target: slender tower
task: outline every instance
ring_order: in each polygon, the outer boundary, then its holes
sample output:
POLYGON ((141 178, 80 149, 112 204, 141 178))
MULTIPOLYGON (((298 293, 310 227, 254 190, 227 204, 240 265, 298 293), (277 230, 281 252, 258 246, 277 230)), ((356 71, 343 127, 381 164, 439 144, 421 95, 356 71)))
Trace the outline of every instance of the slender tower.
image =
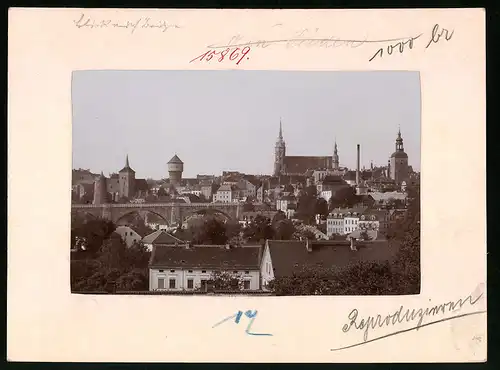
POLYGON ((274 176, 278 176, 284 172, 284 161, 286 153, 286 146, 282 133, 282 123, 280 118, 280 122, 279 135, 275 145, 275 151, 274 172, 274 176))
POLYGON ((119 171, 119 193, 120 197, 132 198, 135 193, 135 171, 130 167, 129 162, 128 154, 127 153, 125 167, 119 171))
POLYGON ((359 186, 360 184, 360 146, 361 145, 357 144, 357 157, 356 174, 356 185, 359 186))
POLYGON ((332 160, 332 167, 334 170, 338 170, 339 168, 339 161, 338 150, 336 140, 335 141, 334 148, 334 152, 332 160))
POLYGON ((98 177, 94 183, 94 185, 93 204, 98 205, 103 204, 107 202, 107 192, 106 179, 102 171, 99 177, 98 177))
POLYGON ((390 175, 391 179, 395 181, 395 183, 399 185, 408 178, 408 155, 405 153, 400 129, 399 129, 395 144, 395 152, 391 155, 390 162, 390 175))

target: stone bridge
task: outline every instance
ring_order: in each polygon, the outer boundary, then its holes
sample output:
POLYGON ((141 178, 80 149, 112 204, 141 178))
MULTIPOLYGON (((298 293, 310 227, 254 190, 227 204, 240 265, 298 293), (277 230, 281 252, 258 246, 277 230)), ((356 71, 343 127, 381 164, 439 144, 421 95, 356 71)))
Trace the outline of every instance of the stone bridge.
POLYGON ((139 215, 142 219, 146 220, 148 214, 154 214, 163 220, 170 226, 176 226, 183 223, 186 219, 195 214, 202 214, 205 212, 210 212, 219 214, 223 216, 227 219, 240 220, 243 209, 243 204, 237 203, 138 203, 125 203, 123 204, 103 204, 99 205, 87 204, 72 204, 72 215, 82 214, 107 219, 117 223, 126 216, 131 215, 139 215))

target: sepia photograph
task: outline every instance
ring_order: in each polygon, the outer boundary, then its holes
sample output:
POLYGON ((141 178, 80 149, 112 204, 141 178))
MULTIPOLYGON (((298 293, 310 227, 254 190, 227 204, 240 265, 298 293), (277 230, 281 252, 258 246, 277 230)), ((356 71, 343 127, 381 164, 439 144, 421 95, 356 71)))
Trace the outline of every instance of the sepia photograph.
POLYGON ((267 296, 354 295, 408 295, 421 293, 420 239, 421 84, 419 72, 397 71, 201 71, 152 71, 85 70, 72 72, 72 159, 70 291, 75 294, 246 295, 267 296))

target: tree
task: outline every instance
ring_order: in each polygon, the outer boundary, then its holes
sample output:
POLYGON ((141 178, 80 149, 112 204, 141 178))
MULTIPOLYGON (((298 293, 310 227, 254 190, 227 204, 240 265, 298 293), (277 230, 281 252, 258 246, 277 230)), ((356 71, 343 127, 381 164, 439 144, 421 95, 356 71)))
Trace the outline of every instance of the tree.
POLYGON ((391 268, 388 262, 358 262, 341 268, 337 267, 304 266, 298 271, 288 276, 279 277, 270 282, 270 287, 276 295, 370 295, 393 294, 391 268))
POLYGON ((104 268, 109 270, 116 269, 120 271, 124 271, 127 266, 127 247, 121 238, 118 234, 113 234, 110 238, 105 241, 102 246, 100 251, 98 260, 99 260, 104 268))
POLYGON ((116 279, 116 286, 117 290, 126 291, 143 291, 148 290, 149 286, 149 278, 147 269, 133 269, 123 274, 116 279))
POLYGON ((250 201, 248 197, 247 199, 243 205, 243 212, 253 212, 255 211, 255 207, 251 200, 250 201))
POLYGON ((243 279, 241 276, 224 271, 213 271, 207 283, 207 284, 211 286, 216 290, 220 290, 224 291, 239 290, 243 288, 243 279))
POLYGON ((330 210, 337 208, 349 208, 354 206, 358 201, 358 197, 354 188, 352 187, 346 187, 340 189, 330 198, 329 205, 330 210))
POLYGON ((99 218, 100 219, 92 219, 81 222, 72 223, 71 237, 72 241, 72 246, 84 250, 89 254, 94 254, 101 248, 103 241, 109 237, 116 229, 116 225, 111 221, 99 218))
POLYGON ((316 204, 315 210, 315 214, 317 214, 321 215, 324 220, 328 215, 329 211, 328 206, 328 202, 323 198, 318 198, 316 204))
POLYGON ((162 196, 166 196, 168 195, 167 192, 163 186, 160 186, 157 192, 157 196, 159 197, 162 196))
POLYGON ((262 240, 271 239, 273 238, 274 234, 270 219, 264 216, 259 214, 255 218, 244 230, 244 237, 250 241, 254 241, 254 242, 262 240))
POLYGON ((199 224, 192 227, 193 235, 193 242, 196 244, 224 244, 227 242, 228 238, 226 234, 226 229, 224 223, 220 220, 213 216, 205 216, 199 224))
POLYGON ((275 231, 274 234, 274 238, 278 240, 291 240, 294 233, 296 231, 292 221, 288 220, 280 220, 282 221, 278 221, 274 227, 275 231))
POLYGON ((297 217, 305 222, 309 224, 314 223, 318 198, 317 197, 317 190, 315 186, 307 186, 301 193, 298 198, 297 213, 297 217))

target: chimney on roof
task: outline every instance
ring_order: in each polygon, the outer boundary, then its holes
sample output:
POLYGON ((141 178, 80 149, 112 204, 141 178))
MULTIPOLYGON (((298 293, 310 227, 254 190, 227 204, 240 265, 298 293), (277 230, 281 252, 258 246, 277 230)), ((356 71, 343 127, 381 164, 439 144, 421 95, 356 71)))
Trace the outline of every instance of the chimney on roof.
POLYGON ((356 185, 359 185, 360 181, 359 179, 360 173, 360 146, 361 145, 357 144, 357 158, 356 175, 356 185))
POLYGON ((350 239, 350 249, 353 251, 357 251, 357 249, 355 243, 355 239, 356 238, 352 237, 350 239))
POLYGON ((306 239, 306 248, 308 252, 312 252, 312 246, 309 242, 309 239, 306 239))

